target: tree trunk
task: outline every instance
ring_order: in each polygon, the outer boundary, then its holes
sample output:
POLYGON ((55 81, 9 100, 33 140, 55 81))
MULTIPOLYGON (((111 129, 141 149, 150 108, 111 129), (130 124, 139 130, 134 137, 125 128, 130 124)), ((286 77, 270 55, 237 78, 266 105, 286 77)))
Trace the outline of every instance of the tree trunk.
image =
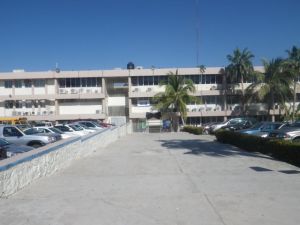
POLYGON ((292 116, 292 122, 294 122, 295 118, 295 112, 296 98, 297 97, 296 92, 297 85, 297 81, 295 78, 294 82, 293 93, 293 101, 292 116))
POLYGON ((245 104, 244 99, 245 101, 244 97, 245 99, 244 86, 244 82, 243 75, 241 75, 241 87, 242 91, 241 106, 241 115, 244 116, 245 112, 245 104))

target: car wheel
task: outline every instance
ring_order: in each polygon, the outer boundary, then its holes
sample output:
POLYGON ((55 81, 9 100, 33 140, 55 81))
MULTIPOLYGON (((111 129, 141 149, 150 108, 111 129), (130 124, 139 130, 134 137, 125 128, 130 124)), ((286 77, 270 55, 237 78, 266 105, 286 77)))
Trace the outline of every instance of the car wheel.
POLYGON ((40 144, 42 143, 35 142, 28 145, 34 148, 38 148, 44 145, 40 144))

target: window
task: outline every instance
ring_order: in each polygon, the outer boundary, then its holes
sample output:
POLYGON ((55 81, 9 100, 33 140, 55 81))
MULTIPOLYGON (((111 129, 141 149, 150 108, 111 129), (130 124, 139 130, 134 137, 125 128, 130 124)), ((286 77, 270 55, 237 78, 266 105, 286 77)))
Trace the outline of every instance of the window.
POLYGON ((131 80, 131 82, 133 86, 137 86, 137 77, 132 77, 131 80))
MULTIPOLYGON (((37 87, 45 87, 45 80, 37 79, 39 80, 34 80, 34 86, 37 87)), ((62 80, 61 78, 59 81, 62 80)), ((60 83, 59 84, 60 86, 60 83)))
POLYGON ((31 80, 24 80, 24 86, 27 88, 31 88, 32 87, 32 83, 31 80))
POLYGON ((17 128, 13 127, 4 127, 3 132, 3 136, 6 137, 18 137, 23 136, 22 134, 17 128))
POLYGON ((154 76, 154 85, 158 85, 159 83, 159 77, 158 76, 154 76))
POLYGON ((15 103, 15 107, 18 108, 22 108, 22 101, 16 101, 15 103))
POLYGON ((12 88, 12 80, 5 80, 4 84, 5 88, 12 88))
POLYGON ((22 88, 22 80, 15 80, 15 87, 18 88, 22 88))
POLYGON ((13 101, 5 101, 5 108, 8 109, 12 109, 13 107, 13 101))
POLYGON ((144 77, 140 76, 142 77, 138 77, 138 82, 139 86, 143 86, 144 82, 144 77))

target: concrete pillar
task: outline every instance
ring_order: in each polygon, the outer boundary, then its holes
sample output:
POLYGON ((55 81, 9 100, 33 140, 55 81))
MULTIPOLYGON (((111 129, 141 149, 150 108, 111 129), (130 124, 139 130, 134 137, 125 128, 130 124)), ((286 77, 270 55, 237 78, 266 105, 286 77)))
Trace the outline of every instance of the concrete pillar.
POLYGON ((35 95, 34 90, 34 86, 35 88, 34 84, 34 80, 32 80, 31 87, 32 96, 33 95, 35 95))
POLYGON ((58 101, 59 100, 55 99, 55 115, 59 115, 59 108, 58 101))
POLYGON ((55 77, 54 81, 55 93, 56 94, 60 93, 58 91, 59 88, 58 85, 58 81, 55 77))

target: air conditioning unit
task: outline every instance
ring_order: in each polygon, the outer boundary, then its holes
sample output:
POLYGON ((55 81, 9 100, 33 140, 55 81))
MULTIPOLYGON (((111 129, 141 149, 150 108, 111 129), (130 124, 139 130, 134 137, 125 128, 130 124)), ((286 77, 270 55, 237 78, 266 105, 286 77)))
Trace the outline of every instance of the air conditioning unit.
POLYGON ((218 88, 215 86, 213 86, 209 89, 212 90, 216 90, 218 88))
POLYGON ((66 90, 62 89, 60 89, 59 92, 61 94, 65 94, 66 92, 66 90))
POLYGON ((100 114, 100 110, 96 110, 96 114, 100 114))
POLYGON ((140 90, 138 88, 134 88, 133 91, 134 92, 138 92, 140 90))
POLYGON ((86 92, 87 93, 91 93, 91 89, 87 89, 86 92))
POLYGON ((94 93, 98 93, 98 90, 94 90, 94 93))
POLYGON ((152 88, 147 88, 146 92, 151 92, 152 90, 152 88))
POLYGON ((75 89, 71 89, 71 94, 77 94, 79 92, 75 89))

